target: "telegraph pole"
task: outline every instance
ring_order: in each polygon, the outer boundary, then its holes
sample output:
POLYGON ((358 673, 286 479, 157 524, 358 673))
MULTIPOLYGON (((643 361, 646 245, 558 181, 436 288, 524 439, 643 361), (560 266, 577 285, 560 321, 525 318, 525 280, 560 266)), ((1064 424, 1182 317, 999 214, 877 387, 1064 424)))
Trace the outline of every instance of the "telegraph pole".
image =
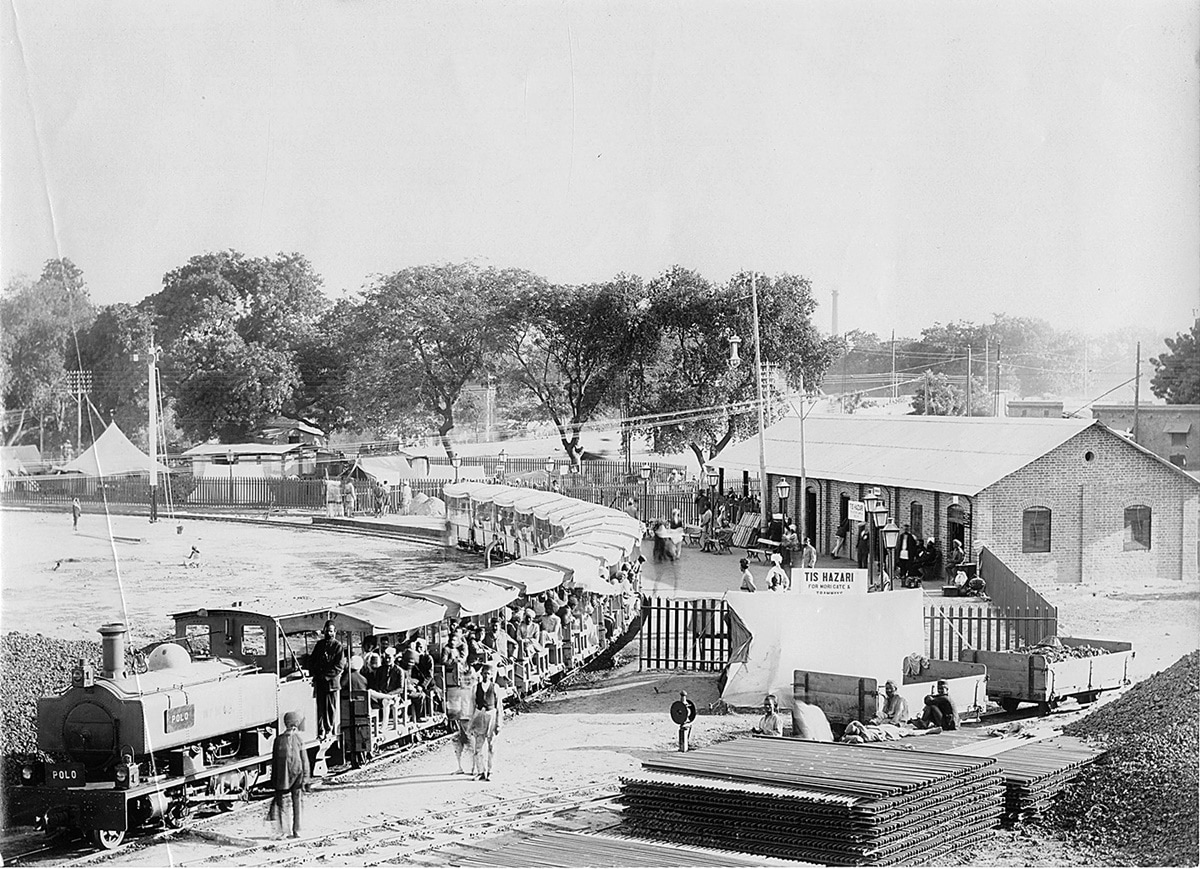
POLYGON ((972 348, 968 345, 968 359, 967 378, 966 401, 966 416, 971 416, 972 382, 972 348))
POLYGON ((758 297, 757 293, 756 276, 752 270, 751 275, 753 328, 757 394, 759 463, 760 475, 760 530, 765 534, 769 526, 768 501, 769 495, 765 456, 765 432, 764 403, 758 297))
POLYGON ((1140 443, 1139 438, 1140 386, 1140 373, 1141 369, 1140 356, 1140 340, 1136 346, 1135 388, 1135 395, 1133 419, 1133 439, 1135 443, 1140 443))
POLYGON ((149 431, 148 438, 150 457, 150 514, 149 521, 153 523, 157 522, 158 516, 157 459, 157 434, 158 418, 157 411, 158 395, 157 368, 158 348, 152 344, 149 354, 148 367, 149 431))

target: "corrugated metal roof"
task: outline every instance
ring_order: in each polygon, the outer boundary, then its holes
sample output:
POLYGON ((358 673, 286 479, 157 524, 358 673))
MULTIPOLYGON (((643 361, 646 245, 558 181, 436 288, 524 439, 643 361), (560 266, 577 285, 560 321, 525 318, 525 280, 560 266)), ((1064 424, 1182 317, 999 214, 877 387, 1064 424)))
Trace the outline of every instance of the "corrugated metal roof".
MULTIPOLYGON (((972 496, 1042 456, 1096 423, 1091 419, 987 418, 920 416, 889 417, 809 416, 805 420, 805 467, 808 477, 952 493, 972 496)), ((790 416, 764 432, 767 473, 800 476, 798 419, 790 416)), ((713 462, 716 466, 735 471, 749 470, 756 475, 759 468, 758 442, 756 436, 726 448, 713 462)))

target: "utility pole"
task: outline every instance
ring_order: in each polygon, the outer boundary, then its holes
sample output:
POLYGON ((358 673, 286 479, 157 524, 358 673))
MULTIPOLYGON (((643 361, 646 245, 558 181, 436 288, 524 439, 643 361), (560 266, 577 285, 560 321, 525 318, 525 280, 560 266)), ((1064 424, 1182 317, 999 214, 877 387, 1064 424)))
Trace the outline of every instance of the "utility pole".
POLYGON ((835 338, 839 334, 838 325, 838 299, 839 291, 836 289, 831 290, 832 298, 832 317, 831 328, 832 334, 835 338))
POLYGON ((995 406, 996 406, 996 416, 1007 415, 1006 408, 1001 408, 1000 405, 1002 392, 1001 379, 1001 353, 1002 343, 998 341, 997 348, 996 368, 997 370, 995 406))
POLYGON ((768 502, 769 496, 765 456, 765 428, 760 331, 759 322, 759 311, 756 280, 756 275, 751 272, 753 330, 756 373, 758 420, 759 431, 758 435, 760 482, 760 530, 765 534, 769 526, 768 502))
POLYGON ((968 345, 968 362, 967 375, 966 404, 965 415, 969 417, 971 413, 972 385, 972 348, 968 345))
POLYGON ((929 405, 930 399, 930 394, 929 371, 927 370, 924 374, 924 386, 925 408, 925 415, 930 415, 930 409, 929 405))
POLYGON ((990 398, 991 394, 990 377, 991 358, 990 357, 990 336, 985 336, 985 395, 990 398))
POLYGON ((1139 437, 1140 433, 1139 428, 1140 398, 1140 373, 1141 369, 1140 358, 1140 340, 1136 346, 1135 388, 1135 395, 1133 421, 1133 439, 1135 443, 1139 443, 1139 437))
POLYGON ((891 333, 891 395, 893 402, 898 398, 896 376, 896 361, 895 338, 894 328, 891 333))

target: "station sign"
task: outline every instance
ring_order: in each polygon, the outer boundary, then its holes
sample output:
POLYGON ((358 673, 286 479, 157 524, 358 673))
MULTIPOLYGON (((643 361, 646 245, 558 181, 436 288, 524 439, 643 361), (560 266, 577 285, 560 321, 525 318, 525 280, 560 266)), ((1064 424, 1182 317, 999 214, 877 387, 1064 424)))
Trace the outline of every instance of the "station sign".
POLYGON ((866 594, 868 589, 868 571, 864 569, 803 569, 793 572, 793 581, 799 592, 805 594, 830 595, 847 595, 866 594))
POLYGON ((865 522, 865 502, 852 500, 848 502, 848 511, 847 518, 853 521, 861 522, 865 522))

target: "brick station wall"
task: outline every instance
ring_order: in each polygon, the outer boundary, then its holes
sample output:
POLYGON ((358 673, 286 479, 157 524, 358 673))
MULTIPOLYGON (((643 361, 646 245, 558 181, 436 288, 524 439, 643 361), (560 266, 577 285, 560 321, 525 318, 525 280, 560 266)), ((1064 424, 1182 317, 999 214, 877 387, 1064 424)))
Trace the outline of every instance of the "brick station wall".
POLYGON ((974 504, 975 547, 985 545, 1022 578, 1032 584, 1079 582, 1102 584, 1106 579, 1121 577, 1165 578, 1195 582, 1200 576, 1200 484, 1167 468, 1114 433, 1094 426, 980 493, 974 504), (1022 552, 1022 512, 1031 506, 1051 509, 1051 541, 1048 553, 1022 552), (1151 549, 1124 550, 1124 508, 1143 504, 1151 508, 1151 549))

